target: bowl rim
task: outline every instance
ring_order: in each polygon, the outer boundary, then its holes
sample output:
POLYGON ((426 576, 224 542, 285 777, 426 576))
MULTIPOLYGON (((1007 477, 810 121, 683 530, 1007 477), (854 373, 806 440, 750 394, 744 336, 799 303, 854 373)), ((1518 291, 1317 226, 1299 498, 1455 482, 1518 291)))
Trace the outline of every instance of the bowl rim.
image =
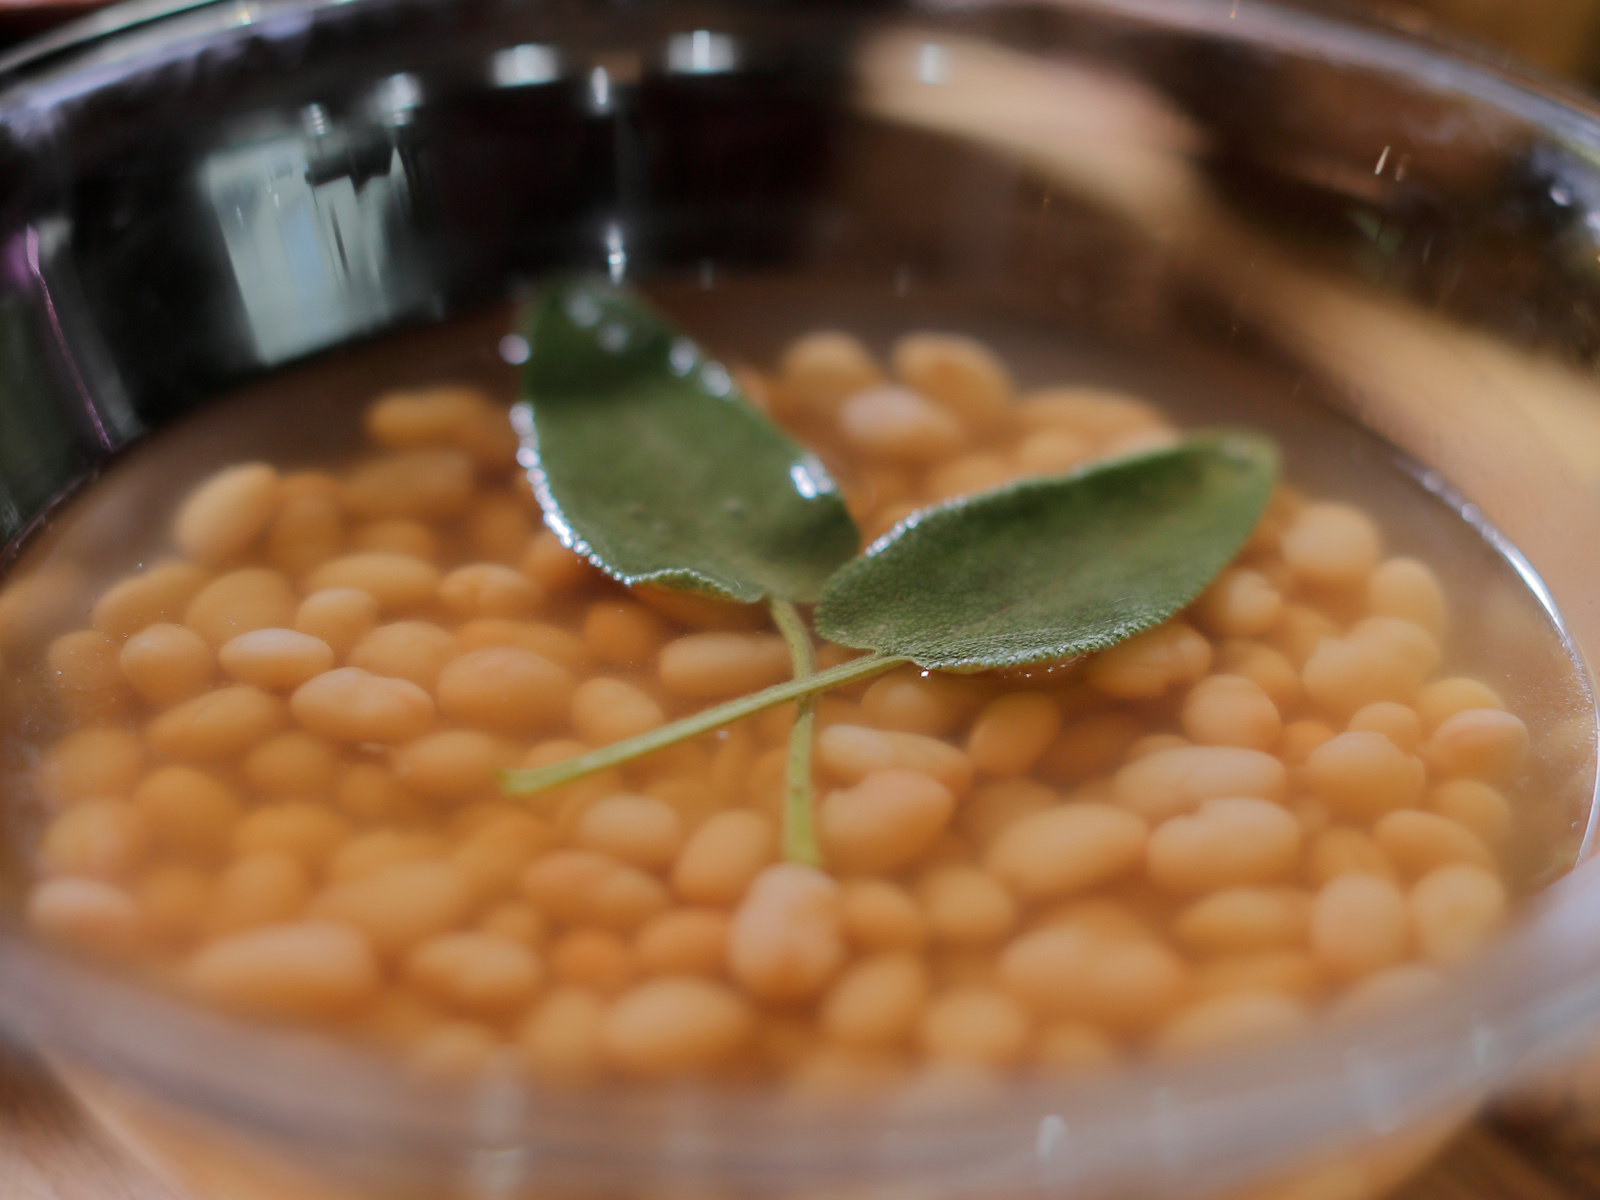
MULTIPOLYGON (((0 1020, 64 1063, 147 1088, 158 1095, 335 1162, 361 1150, 404 1153, 448 1163, 478 1155, 523 1155, 527 1173, 555 1163, 610 1179, 739 1179, 761 1189, 803 1178, 825 1181, 917 1173, 976 1190, 1025 1182, 1094 1191, 1135 1172, 1148 1189, 1224 1186, 1252 1178, 1315 1146, 1331 1152, 1345 1139, 1387 1137, 1502 1083, 1512 1069, 1564 1053, 1600 1006, 1600 864, 1591 857, 1525 905, 1513 934, 1451 976, 1451 986, 1384 1013, 1328 1023, 1305 1038, 1210 1058, 1134 1067, 1103 1076, 1016 1085, 999 1104, 914 1107, 830 1105, 823 1112, 776 1098, 695 1088, 567 1094, 514 1085, 492 1076, 465 1090, 421 1084, 371 1056, 306 1035, 247 1027, 172 1000, 33 945, 14 928, 0 936, 0 1020), (1533 1002, 1523 992, 1534 975, 1548 985, 1533 1002)), ((1415 33, 1252 0, 1044 0, 1054 8, 1089 12, 1408 78, 1432 90, 1461 95, 1600 152, 1600 103, 1521 64, 1487 61, 1474 48, 1440 44, 1415 33)), ((325 9, 377 9, 390 0, 127 0, 0 56, 0 112, 9 102, 11 86, 41 70, 70 77, 82 58, 126 38, 165 56, 235 28, 303 20, 325 9)), ((909 17, 1016 7, 1009 0, 936 1, 903 9, 909 17)), ((138 53, 117 61, 127 71, 143 65, 138 53)))

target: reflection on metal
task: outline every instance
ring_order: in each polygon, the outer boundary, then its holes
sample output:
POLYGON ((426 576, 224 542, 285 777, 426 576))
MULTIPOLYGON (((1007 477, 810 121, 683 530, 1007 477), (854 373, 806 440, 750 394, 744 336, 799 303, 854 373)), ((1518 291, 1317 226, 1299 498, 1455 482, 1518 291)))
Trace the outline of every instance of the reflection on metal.
POLYGON ((422 92, 420 83, 414 75, 407 73, 397 73, 381 81, 374 90, 371 103, 373 115, 381 123, 396 127, 409 124, 415 111, 422 104, 422 92))
POLYGON ((561 60, 558 50, 553 46, 542 44, 521 44, 497 51, 490 59, 490 79, 494 86, 504 88, 535 86, 557 81, 561 75, 561 60))
POLYGON ((696 30, 692 32, 675 34, 669 40, 667 46, 667 71, 674 74, 714 74, 730 72, 738 66, 738 46, 732 35, 706 30, 696 30))
POLYGON ((609 276, 613 283, 620 283, 625 275, 627 263, 627 255, 620 226, 615 222, 609 222, 606 227, 604 235, 609 276))
POLYGON ((612 107, 612 91, 609 71, 603 66, 596 66, 590 71, 589 82, 589 99, 588 106, 591 114, 602 115, 609 113, 612 107))
POLYGON ((217 152, 201 164, 201 186, 218 220, 258 362, 280 363, 382 325, 417 304, 415 276, 409 269, 412 195, 393 129, 407 123, 422 94, 413 76, 396 74, 382 81, 372 92, 373 125, 343 129, 320 105, 308 105, 300 114, 303 129, 217 152))
POLYGON ((932 42, 920 44, 917 53, 917 78, 922 83, 930 85, 939 85, 948 82, 948 61, 946 48, 942 45, 932 42))

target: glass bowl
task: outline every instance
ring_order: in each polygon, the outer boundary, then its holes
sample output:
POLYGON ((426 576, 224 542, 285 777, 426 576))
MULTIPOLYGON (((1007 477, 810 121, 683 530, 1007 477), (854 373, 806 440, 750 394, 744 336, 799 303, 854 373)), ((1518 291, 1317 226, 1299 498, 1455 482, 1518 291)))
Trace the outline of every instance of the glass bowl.
MULTIPOLYGON (((292 376, 302 360, 380 361, 388 337, 467 314, 495 323, 546 272, 583 269, 642 284, 688 315, 706 341, 761 356, 818 304, 870 324, 936 317, 1060 340, 1062 362, 1085 378, 1195 393, 1211 407, 1288 428, 1313 403, 1366 427, 1369 461, 1401 467, 1465 518, 1564 622, 1531 637, 1492 587, 1477 597, 1485 660, 1549 680, 1528 876, 1537 885, 1510 933, 1440 990, 1267 1047, 1056 1082, 806 1107, 772 1094, 687 1087, 559 1093, 493 1072, 459 1087, 425 1083, 345 1047, 195 1011, 35 944, 10 924, 0 938, 0 1023, 43 1052, 128 1141, 203 1196, 1193 1196, 1371 1197, 1401 1179, 1497 1088, 1568 1056, 1600 1015, 1600 877, 1586 857, 1594 808, 1594 713, 1582 660, 1600 648, 1600 144, 1600 109, 1552 84, 1375 25, 1246 0, 931 0, 927 4, 413 0, 221 0, 121 5, 0 59, 0 533, 8 562, 46 528, 51 510, 127 447, 232 389, 292 376)), ((0 618, 0 649, 58 609, 66 582, 42 572, 17 577, 0 618)), ((9 796, 5 885, 16 896, 37 812, 9 796)), ((316 436, 319 410, 312 399, 281 418, 282 437, 316 436)), ((1336 471, 1314 444, 1290 448, 1297 470, 1336 471)), ((102 529, 102 550, 140 518, 130 510, 102 529)))

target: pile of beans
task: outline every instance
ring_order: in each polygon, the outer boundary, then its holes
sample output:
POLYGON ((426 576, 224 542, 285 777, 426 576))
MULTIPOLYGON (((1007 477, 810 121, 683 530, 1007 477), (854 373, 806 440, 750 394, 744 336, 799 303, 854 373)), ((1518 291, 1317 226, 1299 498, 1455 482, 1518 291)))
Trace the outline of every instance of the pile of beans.
MULTIPOLYGON (((1408 991, 1480 947, 1503 920, 1508 899, 1500 865, 1528 731, 1485 683, 1439 673, 1448 610, 1434 571, 1411 557, 1386 557, 1379 527, 1360 509, 1279 489, 1247 548, 1181 617, 1092 658, 1030 670, 950 677, 903 669, 821 698, 816 746, 817 819, 827 870, 779 862, 778 822, 791 711, 782 709, 526 800, 497 793, 497 768, 548 764, 785 678, 790 660, 761 611, 615 586, 541 529, 501 403, 468 388, 381 395, 364 415, 371 449, 336 472, 235 464, 197 486, 171 521, 172 555, 104 591, 84 627, 49 643, 41 663, 70 731, 43 750, 34 778, 50 807, 26 914, 36 932, 226 1010, 324 1028, 402 1052, 421 1069, 454 1075, 511 1058, 549 1081, 706 1075, 827 1089, 891 1082, 930 1066, 1076 1070, 1294 1033, 1322 1012, 1408 991)), ((930 333, 902 338, 887 370, 849 335, 819 332, 795 341, 771 373, 743 372, 747 393, 831 463, 868 538, 936 500, 1165 443, 1176 434, 1158 411, 1128 396, 1072 387, 1019 394, 1004 363, 971 339, 930 333)))

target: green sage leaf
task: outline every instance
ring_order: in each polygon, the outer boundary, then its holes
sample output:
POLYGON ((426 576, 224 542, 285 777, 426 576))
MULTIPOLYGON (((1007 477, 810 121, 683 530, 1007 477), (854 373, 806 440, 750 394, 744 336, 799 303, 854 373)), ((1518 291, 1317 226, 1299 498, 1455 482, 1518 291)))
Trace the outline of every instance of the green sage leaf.
POLYGON ((584 281, 552 287, 532 308, 524 328, 530 354, 523 369, 524 405, 517 414, 527 466, 548 522, 565 543, 624 584, 657 584, 751 604, 770 595, 788 601, 815 601, 828 577, 859 549, 859 535, 836 486, 821 463, 746 401, 727 371, 633 294, 602 283, 584 281))
POLYGON ((814 618, 819 633, 836 643, 911 659, 925 668, 976 669, 1023 665, 1099 650, 1167 620, 1196 597, 1243 546, 1269 500, 1279 460, 1271 441, 1246 432, 1222 431, 1190 437, 1173 448, 1114 461, 1062 477, 1023 481, 915 514, 829 580, 814 618))

